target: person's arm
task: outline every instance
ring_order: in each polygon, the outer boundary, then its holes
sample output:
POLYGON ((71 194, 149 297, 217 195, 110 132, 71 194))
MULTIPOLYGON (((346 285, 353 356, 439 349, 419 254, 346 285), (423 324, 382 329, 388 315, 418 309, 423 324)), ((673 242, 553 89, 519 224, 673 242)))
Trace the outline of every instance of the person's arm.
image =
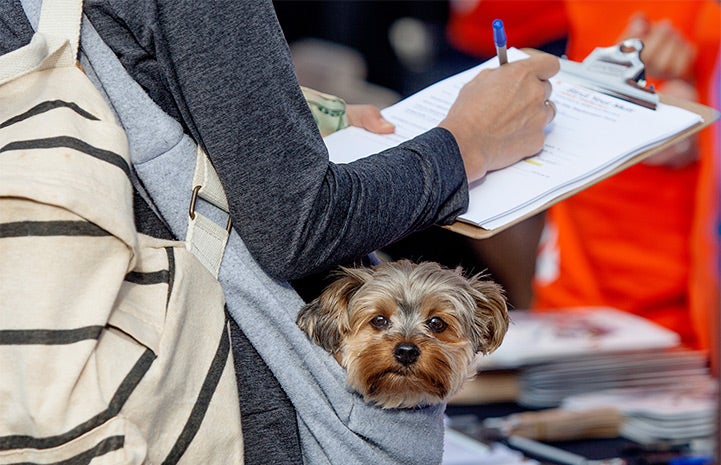
POLYGON ((25 15, 19 0, 8 0, 10 1, 0 2, 0 55, 8 53, 28 44, 34 32, 25 15))
POLYGON ((467 200, 465 180, 459 155, 450 135, 439 132, 392 151, 393 155, 348 165, 329 164, 327 153, 296 82, 289 53, 269 2, 226 2, 221 17, 234 24, 224 32, 215 30, 223 21, 219 19, 207 24, 202 19, 208 12, 195 12, 198 3, 167 1, 159 12, 161 32, 168 45, 169 60, 174 66, 180 88, 172 92, 186 100, 179 105, 185 121, 194 122, 197 139, 206 147, 226 189, 235 226, 257 261, 273 276, 286 279, 297 277, 367 253, 414 230, 439 222, 449 222, 465 208, 467 200))
POLYGON ((151 93, 170 114, 179 114, 195 139, 204 145, 226 189, 234 225, 257 261, 273 276, 285 279, 294 278, 369 252, 412 231, 440 222, 448 223, 466 208, 467 189, 462 162, 452 135, 440 129, 379 157, 347 165, 332 165, 296 82, 289 53, 269 1, 222 2, 222 7, 209 2, 158 1, 156 12, 145 2, 116 2, 111 6, 94 4, 105 9, 103 18, 91 12, 91 19, 103 38, 118 52, 117 46, 107 34, 107 23, 126 22, 134 37, 149 55, 132 64, 124 63, 134 74, 162 75, 173 102, 163 102, 163 90, 151 93), (160 69, 141 68, 154 58, 160 69))
MULTIPOLYGON (((465 133, 474 128, 461 118, 451 117, 446 129, 438 128, 382 154, 347 165, 329 164, 327 152, 296 82, 289 53, 269 1, 255 0, 240 2, 194 2, 162 0, 156 4, 118 0, 111 5, 114 10, 90 18, 102 36, 119 55, 131 73, 171 115, 179 115, 195 139, 204 145, 225 187, 235 226, 254 256, 268 273, 283 280, 298 277, 367 253, 409 233, 436 223, 450 223, 467 205, 467 179, 457 140, 470 147, 474 140, 465 133), (146 55, 123 54, 111 36, 129 34, 146 55), (161 89, 152 90, 159 85, 153 78, 165 80, 161 89), (121 29, 120 33, 107 34, 113 27, 121 29)), ((535 102, 529 117, 537 121, 544 110, 542 99, 535 102)), ((491 165, 477 162, 474 180, 491 165)), ((533 153, 515 152, 516 160, 533 153)), ((111 6, 89 1, 107 10, 111 6)), ((486 145, 494 145, 490 135, 486 145)))

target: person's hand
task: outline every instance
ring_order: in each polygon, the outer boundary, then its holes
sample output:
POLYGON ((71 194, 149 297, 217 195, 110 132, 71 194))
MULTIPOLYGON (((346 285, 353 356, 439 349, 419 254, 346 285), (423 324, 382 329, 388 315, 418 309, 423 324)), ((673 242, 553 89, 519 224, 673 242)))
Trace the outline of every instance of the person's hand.
POLYGON ((560 65, 557 57, 544 53, 534 53, 528 59, 512 62, 495 69, 484 70, 462 88, 457 99, 439 126, 448 130, 453 134, 459 146, 469 182, 475 181, 490 171, 505 167, 537 153, 543 148, 545 126, 555 117, 555 107, 547 102, 552 90, 548 79, 558 72, 560 65))
POLYGON ((396 127, 391 123, 383 118, 378 108, 371 105, 349 104, 345 107, 349 125, 362 128, 374 133, 383 134, 393 133, 396 127))
MULTIPOLYGON (((645 164, 657 166, 662 165, 671 168, 682 168, 698 159, 698 150, 696 138, 692 136, 681 141, 650 157, 644 161, 645 164)), ((681 79, 677 79, 664 82, 659 88, 659 91, 666 95, 677 97, 690 101, 698 101, 698 96, 697 91, 692 85, 681 79)))
POLYGON ((652 23, 641 12, 630 18, 626 30, 622 33, 619 42, 629 38, 638 38, 645 44, 641 52, 641 57, 644 63, 647 75, 660 79, 683 79, 690 80, 692 72, 692 66, 697 52, 693 44, 685 39, 681 33, 676 29, 668 19, 652 23))

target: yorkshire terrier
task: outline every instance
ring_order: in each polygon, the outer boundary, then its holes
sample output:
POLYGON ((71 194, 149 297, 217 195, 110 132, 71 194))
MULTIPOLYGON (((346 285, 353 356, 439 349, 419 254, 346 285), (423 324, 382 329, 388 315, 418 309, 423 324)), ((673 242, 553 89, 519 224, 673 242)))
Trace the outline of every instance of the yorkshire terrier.
POLYGON ((407 260, 382 263, 372 268, 341 268, 340 278, 327 287, 320 296, 303 307, 298 316, 297 323, 310 339, 333 355, 347 371, 347 383, 368 402, 384 408, 408 408, 441 403, 456 393, 467 379, 473 376, 475 355, 491 353, 500 345, 508 328, 509 320, 505 298, 500 286, 478 274, 470 278, 463 277, 462 269, 450 270, 434 262, 413 263, 407 260))

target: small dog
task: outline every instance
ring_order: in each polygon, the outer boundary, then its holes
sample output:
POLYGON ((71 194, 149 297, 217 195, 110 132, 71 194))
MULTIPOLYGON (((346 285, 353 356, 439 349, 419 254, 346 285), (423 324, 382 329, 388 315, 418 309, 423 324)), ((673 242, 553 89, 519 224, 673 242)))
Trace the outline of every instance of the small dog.
POLYGON ((480 275, 465 279, 460 269, 450 270, 434 262, 415 264, 407 260, 383 263, 373 268, 341 268, 340 278, 325 289, 319 297, 303 307, 298 316, 297 323, 310 339, 332 354, 347 371, 347 384, 362 395, 366 401, 384 408, 409 408, 440 403, 456 393, 467 379, 475 373, 473 362, 477 353, 492 353, 501 343, 510 323, 502 287, 491 281, 484 281, 480 275))

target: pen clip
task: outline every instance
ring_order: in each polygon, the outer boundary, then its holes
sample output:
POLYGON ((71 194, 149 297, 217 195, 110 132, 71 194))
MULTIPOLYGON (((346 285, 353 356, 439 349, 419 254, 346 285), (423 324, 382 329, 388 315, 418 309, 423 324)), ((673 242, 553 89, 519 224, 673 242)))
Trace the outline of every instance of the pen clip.
POLYGON ((578 84, 627 101, 655 110, 659 102, 659 98, 652 86, 646 87, 644 64, 640 57, 640 53, 643 48, 643 43, 640 39, 632 38, 610 47, 598 47, 592 52, 580 63, 564 59, 560 59, 561 71, 570 81, 578 84))

